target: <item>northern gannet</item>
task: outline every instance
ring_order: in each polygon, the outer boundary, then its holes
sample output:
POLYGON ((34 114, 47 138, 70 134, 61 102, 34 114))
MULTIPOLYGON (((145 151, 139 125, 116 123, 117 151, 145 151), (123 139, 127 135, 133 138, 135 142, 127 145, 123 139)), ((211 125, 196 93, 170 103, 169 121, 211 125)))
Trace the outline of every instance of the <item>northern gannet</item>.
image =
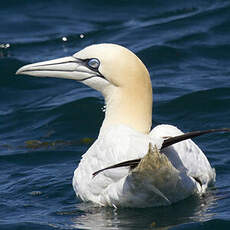
POLYGON ((16 73, 41 77, 51 77, 73 79, 101 92, 105 99, 106 108, 104 120, 97 139, 83 156, 73 176, 73 187, 78 197, 85 201, 91 201, 101 206, 124 207, 151 207, 171 204, 188 197, 193 194, 203 194, 209 185, 215 182, 215 171, 200 148, 190 139, 191 135, 184 136, 182 131, 171 125, 158 125, 150 131, 152 123, 152 89, 150 77, 147 69, 140 59, 128 49, 114 44, 95 44, 87 47, 71 56, 23 66, 16 73), (180 138, 173 139, 176 135, 180 138), (131 166, 129 167, 118 167, 120 166, 131 166))

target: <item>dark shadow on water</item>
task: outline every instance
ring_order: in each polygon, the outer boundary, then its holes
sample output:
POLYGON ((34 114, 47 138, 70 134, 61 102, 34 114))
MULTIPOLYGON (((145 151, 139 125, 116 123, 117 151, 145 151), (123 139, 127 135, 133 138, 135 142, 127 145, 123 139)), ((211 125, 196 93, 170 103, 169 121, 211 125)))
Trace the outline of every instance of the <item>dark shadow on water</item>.
POLYGON ((115 209, 109 208, 100 208, 95 206, 91 204, 82 203, 78 204, 77 209, 82 211, 82 214, 72 218, 73 223, 71 227, 79 229, 148 229, 154 229, 158 230, 176 228, 176 226, 190 223, 207 221, 211 219, 216 215, 212 212, 212 208, 217 205, 217 199, 214 191, 210 191, 201 197, 194 196, 187 199, 176 204, 167 207, 147 208, 140 209, 128 208, 115 209))

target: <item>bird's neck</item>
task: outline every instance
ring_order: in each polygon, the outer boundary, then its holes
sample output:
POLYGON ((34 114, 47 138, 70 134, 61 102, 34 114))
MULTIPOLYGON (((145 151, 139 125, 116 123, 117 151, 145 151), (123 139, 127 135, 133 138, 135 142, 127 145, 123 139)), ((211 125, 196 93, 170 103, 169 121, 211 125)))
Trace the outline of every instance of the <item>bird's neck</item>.
POLYGON ((115 125, 125 125, 139 132, 146 134, 150 131, 152 123, 152 90, 151 84, 146 86, 137 86, 134 88, 124 88, 114 87, 108 91, 104 96, 106 105, 105 118, 101 127, 100 134, 104 133, 107 129, 115 125))

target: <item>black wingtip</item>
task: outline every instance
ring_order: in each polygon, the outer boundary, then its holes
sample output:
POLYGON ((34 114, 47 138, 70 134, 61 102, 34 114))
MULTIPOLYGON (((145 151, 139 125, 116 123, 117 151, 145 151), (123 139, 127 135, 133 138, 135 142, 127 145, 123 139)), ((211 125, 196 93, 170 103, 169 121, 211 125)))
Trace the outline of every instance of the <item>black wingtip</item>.
POLYGON ((136 160, 131 160, 123 162, 107 167, 97 171, 92 174, 94 178, 97 174, 98 174, 106 170, 120 167, 127 167, 125 166, 130 167, 134 167, 139 163, 141 159, 134 159, 136 160))
POLYGON ((185 140, 200 136, 206 134, 217 132, 230 132, 230 128, 221 128, 217 129, 212 129, 200 131, 196 131, 190 132, 177 136, 168 138, 169 139, 164 140, 164 141, 161 148, 162 149, 177 143, 182 141, 185 140))

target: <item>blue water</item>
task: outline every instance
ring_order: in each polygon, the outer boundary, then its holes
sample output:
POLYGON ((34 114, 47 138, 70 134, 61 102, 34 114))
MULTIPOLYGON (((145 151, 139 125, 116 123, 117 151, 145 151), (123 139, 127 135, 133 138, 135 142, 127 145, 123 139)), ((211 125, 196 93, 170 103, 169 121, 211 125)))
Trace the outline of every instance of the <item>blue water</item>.
POLYGON ((230 111, 230 1, 196 0, 192 1, 168 0, 163 1, 93 0, 53 0, 47 1, 9 0, 1 2, 0 9, 0 178, 0 229, 43 229, 191 229, 230 229, 230 134, 212 134, 198 138, 194 141, 200 146, 216 169, 217 177, 215 187, 209 189, 204 197, 193 197, 168 207, 141 209, 124 209, 100 208, 88 203, 83 203, 76 198, 71 184, 73 172, 77 166, 81 156, 88 148, 96 137, 103 118, 103 99, 100 94, 74 81, 68 80, 37 78, 15 75, 16 70, 24 64, 70 55, 90 44, 106 42, 121 44, 132 50, 143 60, 150 72, 153 86, 154 100, 153 125, 164 123, 173 124, 186 131, 223 127, 229 127, 230 111))

